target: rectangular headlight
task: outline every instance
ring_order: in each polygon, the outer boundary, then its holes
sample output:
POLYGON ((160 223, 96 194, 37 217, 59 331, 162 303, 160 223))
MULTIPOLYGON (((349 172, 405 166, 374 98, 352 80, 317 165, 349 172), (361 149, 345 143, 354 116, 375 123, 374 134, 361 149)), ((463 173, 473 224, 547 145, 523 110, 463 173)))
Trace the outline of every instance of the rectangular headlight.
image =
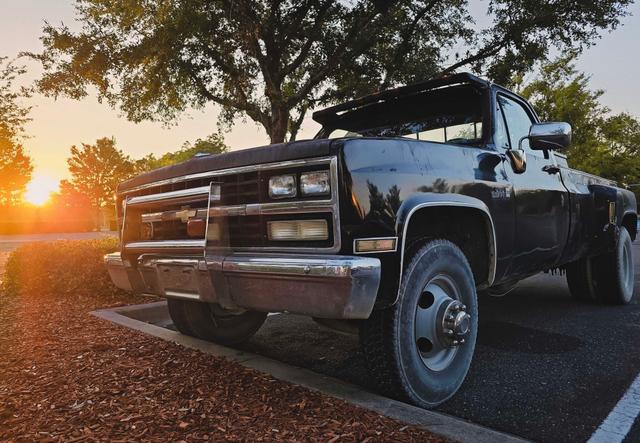
POLYGON ((269 179, 269 197, 274 199, 283 198, 288 198, 295 197, 297 193, 296 181, 296 177, 293 175, 284 175, 280 176, 274 176, 269 179))
POLYGON ((320 241, 328 239, 328 225, 326 220, 299 220, 297 221, 270 221, 267 223, 269 240, 274 241, 320 241))
POLYGON ((329 171, 315 171, 317 172, 302 173, 300 177, 300 181, 301 193, 304 195, 321 195, 330 193, 330 186, 329 171))

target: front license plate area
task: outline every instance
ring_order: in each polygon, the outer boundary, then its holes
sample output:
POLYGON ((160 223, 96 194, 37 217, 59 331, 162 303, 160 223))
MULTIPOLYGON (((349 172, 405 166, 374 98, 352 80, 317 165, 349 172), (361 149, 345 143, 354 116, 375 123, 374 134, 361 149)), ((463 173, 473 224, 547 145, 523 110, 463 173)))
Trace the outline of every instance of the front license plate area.
POLYGON ((189 294, 198 295, 198 272, 196 268, 192 266, 168 265, 163 265, 159 264, 157 268, 158 277, 160 285, 163 289, 166 295, 172 295, 173 293, 182 294, 189 294))

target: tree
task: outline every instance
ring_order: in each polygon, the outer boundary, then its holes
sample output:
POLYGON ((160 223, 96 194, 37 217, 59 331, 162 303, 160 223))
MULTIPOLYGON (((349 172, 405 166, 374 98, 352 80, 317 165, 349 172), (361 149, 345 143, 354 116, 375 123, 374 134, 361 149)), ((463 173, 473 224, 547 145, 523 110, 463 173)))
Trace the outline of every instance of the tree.
POLYGON ((31 160, 25 151, 20 141, 22 137, 24 126, 29 120, 30 107, 24 106, 19 102, 21 98, 28 96, 28 90, 16 88, 14 84, 15 80, 25 72, 23 67, 17 66, 0 56, 0 206, 10 206, 19 203, 22 199, 26 186, 30 181, 33 168, 31 160))
POLYGON ((63 180, 60 185, 62 194, 68 196, 70 200, 77 200, 77 194, 85 196, 88 200, 96 214, 96 228, 100 223, 100 213, 103 208, 113 206, 117 187, 119 183, 131 177, 135 173, 134 165, 130 158, 117 148, 114 138, 102 138, 97 140, 95 144, 84 144, 79 148, 75 146, 71 146, 71 156, 67 161, 72 180, 63 180))
POLYGON ((152 154, 147 155, 141 159, 135 161, 136 171, 143 172, 162 167, 182 162, 188 160, 198 154, 218 154, 226 152, 230 149, 224 142, 223 138, 217 134, 212 134, 203 139, 198 139, 193 143, 185 142, 179 150, 175 152, 170 152, 163 155, 159 158, 152 154))
MULTIPOLYGON (((614 114, 600 102, 605 91, 590 89, 589 76, 578 71, 575 66, 575 55, 570 55, 542 65, 538 75, 522 87, 520 93, 530 101, 543 121, 565 121, 571 124, 573 130, 572 143, 567 153, 570 166, 613 180, 623 186, 634 183, 640 183, 640 119, 626 113, 614 114)), ((634 189, 640 203, 640 189, 634 189)), ((515 82, 520 82, 522 77, 515 82)))
POLYGON ((89 86, 96 88, 99 98, 120 109, 131 121, 153 120, 171 122, 188 107, 201 108, 210 103, 222 106, 222 126, 230 126, 237 117, 248 117, 263 126, 273 143, 295 138, 310 108, 469 67, 504 83, 514 70, 525 70, 547 55, 551 48, 580 50, 592 43, 600 30, 615 29, 632 0, 600 0, 592 3, 579 0, 490 0, 487 13, 493 19, 489 28, 476 30, 466 0, 205 0, 176 1, 120 0, 76 0, 77 18, 85 24, 77 33, 64 26, 45 25, 43 35, 44 53, 31 55, 44 66, 44 74, 37 85, 48 96, 86 97, 89 86))

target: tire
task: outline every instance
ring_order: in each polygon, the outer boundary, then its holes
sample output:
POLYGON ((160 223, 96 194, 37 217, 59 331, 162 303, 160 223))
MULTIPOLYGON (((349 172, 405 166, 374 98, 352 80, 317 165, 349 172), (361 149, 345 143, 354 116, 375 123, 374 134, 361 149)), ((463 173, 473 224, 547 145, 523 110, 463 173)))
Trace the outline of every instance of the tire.
POLYGON ((595 281, 593 275, 592 258, 585 258, 566 265, 566 277, 570 293, 575 300, 584 301, 589 301, 593 302, 597 300, 595 285, 595 281))
POLYGON ((185 301, 168 298, 167 300, 169 313, 175 327, 182 334, 191 336, 195 336, 194 330, 192 330, 186 317, 186 314, 184 308, 185 301))
POLYGON ((567 280, 572 296, 579 300, 594 301, 607 304, 620 305, 628 304, 632 300, 634 291, 634 270, 631 238, 626 228, 621 227, 617 236, 615 245, 612 250, 592 258, 586 258, 567 266, 567 280))
POLYGON ((594 265, 597 270, 596 275, 596 281, 597 297, 599 301, 609 304, 622 305, 629 304, 633 297, 635 280, 631 238, 626 228, 621 227, 613 250, 598 257, 594 260, 594 265))
POLYGON ((267 317, 267 313, 255 311, 245 311, 239 314, 223 309, 219 305, 185 300, 169 299, 169 311, 176 327, 182 333, 225 345, 237 345, 252 337, 262 325, 267 317))
POLYGON ((426 408, 436 407, 454 395, 463 383, 472 361, 477 335, 478 314, 475 284, 471 268, 465 256, 457 246, 446 240, 430 240, 415 252, 404 272, 398 300, 395 305, 387 309, 374 311, 369 319, 362 322, 360 328, 361 346, 368 366, 377 388, 386 395, 426 408), (447 312, 463 313, 466 317, 466 333, 447 337, 442 326, 447 312), (452 306, 460 307, 460 311, 451 311, 452 306), (462 343, 454 344, 453 340, 464 339, 462 343))

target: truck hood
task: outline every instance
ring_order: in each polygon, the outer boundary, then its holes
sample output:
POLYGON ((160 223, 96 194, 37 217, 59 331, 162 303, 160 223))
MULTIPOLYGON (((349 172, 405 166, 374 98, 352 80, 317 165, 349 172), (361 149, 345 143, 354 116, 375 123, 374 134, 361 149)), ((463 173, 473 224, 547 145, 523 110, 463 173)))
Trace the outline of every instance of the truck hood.
POLYGON ((157 169, 137 176, 122 183, 118 187, 118 192, 120 193, 139 186, 167 179, 193 174, 236 167, 300 159, 326 156, 332 153, 332 141, 327 139, 316 139, 277 144, 229 152, 222 154, 195 157, 185 162, 157 169))

